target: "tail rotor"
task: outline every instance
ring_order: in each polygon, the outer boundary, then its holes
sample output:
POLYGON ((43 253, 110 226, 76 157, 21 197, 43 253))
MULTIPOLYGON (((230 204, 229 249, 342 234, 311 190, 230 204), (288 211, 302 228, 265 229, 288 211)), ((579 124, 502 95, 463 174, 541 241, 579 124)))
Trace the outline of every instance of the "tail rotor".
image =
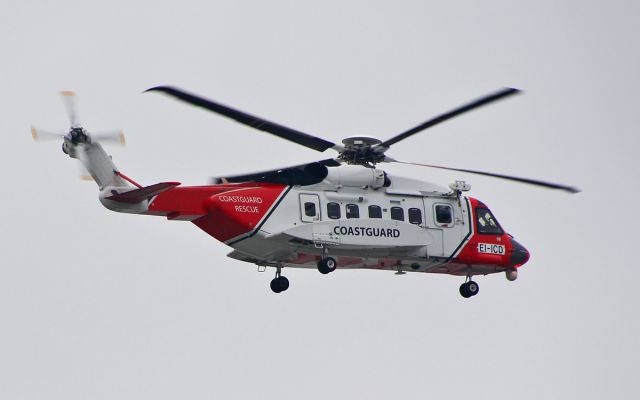
POLYGON ((45 141, 62 140, 62 151, 71 157, 79 160, 81 169, 80 176, 81 180, 91 180, 91 177, 86 169, 82 164, 83 156, 87 149, 86 146, 90 146, 92 142, 116 144, 121 146, 125 146, 126 142, 123 130, 113 130, 101 131, 91 135, 82 125, 79 118, 77 98, 76 93, 72 91, 62 91, 60 94, 69 120, 70 126, 68 132, 50 131, 31 126, 31 133, 34 141, 45 141))

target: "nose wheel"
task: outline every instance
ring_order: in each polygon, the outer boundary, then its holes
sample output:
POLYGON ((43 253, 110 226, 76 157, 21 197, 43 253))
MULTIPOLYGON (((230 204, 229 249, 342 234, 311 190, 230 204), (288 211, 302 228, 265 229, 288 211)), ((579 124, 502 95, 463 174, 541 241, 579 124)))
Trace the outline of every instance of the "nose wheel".
POLYGON ((271 290, 275 293, 280 293, 287 290, 289 287, 289 281, 286 277, 281 275, 281 268, 282 267, 278 266, 276 271, 276 275, 275 278, 271 281, 270 286, 271 290))
POLYGON ((473 297, 474 296, 478 294, 479 290, 479 286, 475 281, 469 280, 461 285, 459 290, 461 295, 465 298, 473 297))

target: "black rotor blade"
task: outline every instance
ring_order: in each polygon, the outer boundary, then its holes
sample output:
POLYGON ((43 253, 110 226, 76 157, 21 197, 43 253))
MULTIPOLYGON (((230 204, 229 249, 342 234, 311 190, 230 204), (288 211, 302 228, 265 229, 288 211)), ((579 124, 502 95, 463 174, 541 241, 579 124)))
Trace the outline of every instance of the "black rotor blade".
POLYGON ((254 182, 260 182, 291 185, 299 185, 304 186, 318 183, 325 179, 328 173, 327 167, 336 167, 342 164, 334 159, 326 159, 320 161, 272 170, 261 171, 253 173, 215 178, 212 180, 214 184, 225 183, 225 181, 229 183, 254 182))
POLYGON ((464 169, 448 167, 433 165, 395 160, 390 160, 390 162, 394 162, 404 164, 428 167, 440 169, 449 170, 474 174, 509 180, 534 185, 554 189, 563 190, 573 194, 581 192, 581 190, 577 188, 560 184, 553 183, 532 179, 512 176, 487 172, 464 169))
POLYGON ((517 94, 521 92, 519 89, 509 88, 504 88, 496 92, 473 101, 467 104, 428 120, 413 128, 389 139, 376 146, 378 148, 388 148, 392 145, 417 133, 440 123, 448 120, 464 113, 501 99, 511 95, 517 94))
POLYGON ((157 91, 165 93, 193 105, 198 106, 222 115, 233 119, 240 123, 247 125, 256 129, 270 133, 279 137, 313 149, 322 152, 329 148, 334 147, 335 143, 325 140, 321 138, 292 129, 240 111, 219 103, 214 102, 173 87, 165 86, 158 86, 146 90, 145 92, 153 91, 157 91))

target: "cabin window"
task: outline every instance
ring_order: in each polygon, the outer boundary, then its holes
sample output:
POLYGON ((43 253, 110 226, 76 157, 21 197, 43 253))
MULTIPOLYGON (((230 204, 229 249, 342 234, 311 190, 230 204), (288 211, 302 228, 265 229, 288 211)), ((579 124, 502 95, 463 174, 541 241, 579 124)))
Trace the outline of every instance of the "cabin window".
POLYGON ((339 203, 331 202, 327 204, 327 214, 330 219, 340 219, 341 215, 341 211, 339 203))
POLYGON ((440 225, 448 225, 452 224, 453 220, 453 211, 450 205, 437 204, 439 205, 435 205, 435 213, 436 223, 440 225))
POLYGON ((368 212, 369 218, 382 218, 382 210, 380 206, 374 205, 370 205, 368 208, 368 212))
POLYGON ((417 224, 418 225, 422 223, 422 214, 420 209, 416 208, 409 208, 408 210, 408 214, 409 222, 413 224, 417 224))
POLYGON ((359 206, 355 204, 347 204, 346 207, 346 218, 348 219, 355 218, 359 218, 359 206))
POLYGON ((477 229, 478 233, 483 234, 489 234, 500 235, 504 232, 490 211, 486 208, 476 208, 476 215, 477 229))
POLYGON ((393 220, 404 221, 404 211, 402 207, 391 207, 390 214, 391 212, 391 219, 393 220))
POLYGON ((305 215, 311 217, 315 217, 316 215, 316 208, 315 203, 311 202, 305 202, 304 205, 304 209, 305 215))

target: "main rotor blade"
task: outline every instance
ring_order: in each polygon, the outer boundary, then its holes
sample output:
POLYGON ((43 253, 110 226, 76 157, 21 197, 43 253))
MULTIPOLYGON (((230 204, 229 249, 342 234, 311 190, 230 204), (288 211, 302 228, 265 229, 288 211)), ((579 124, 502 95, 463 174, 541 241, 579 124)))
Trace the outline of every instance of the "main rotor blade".
POLYGON ((221 177, 212 179, 213 184, 226 183, 237 183, 254 181, 278 184, 295 185, 299 185, 304 186, 318 183, 325 179, 328 173, 327 167, 332 167, 341 166, 340 162, 334 159, 326 159, 320 161, 292 166, 278 169, 262 171, 247 174, 221 177))
POLYGON ((464 169, 448 167, 426 164, 401 161, 388 158, 387 161, 411 165, 421 166, 440 169, 455 171, 473 174, 486 176, 508 180, 534 185, 554 189, 563 190, 573 194, 581 192, 581 190, 577 188, 560 184, 553 183, 532 179, 500 174, 487 172, 464 169))
POLYGON ((448 120, 464 113, 501 99, 522 92, 518 89, 510 88, 504 88, 496 92, 478 99, 426 121, 419 125, 411 129, 383 142, 375 147, 385 151, 392 145, 417 133, 440 123, 448 120))
POLYGON ((312 135, 268 121, 259 117, 248 114, 219 103, 214 102, 176 88, 165 86, 158 86, 146 90, 145 92, 154 91, 162 92, 186 102, 206 109, 233 119, 240 123, 244 124, 259 130, 267 132, 279 137, 313 149, 322 152, 337 145, 334 143, 312 135))
POLYGON ((70 121, 71 127, 78 127, 80 126, 77 108, 76 94, 72 91, 62 91, 60 93, 70 121))

